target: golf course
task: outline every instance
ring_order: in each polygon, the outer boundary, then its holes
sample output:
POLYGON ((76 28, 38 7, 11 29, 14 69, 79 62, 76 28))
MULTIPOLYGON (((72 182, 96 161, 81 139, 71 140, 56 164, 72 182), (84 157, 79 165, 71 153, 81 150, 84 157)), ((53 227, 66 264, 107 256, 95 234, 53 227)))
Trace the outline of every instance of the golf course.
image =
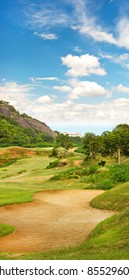
MULTIPOLYGON (((129 253, 128 249, 129 243, 128 239, 129 229, 128 223, 129 209, 129 195, 128 193, 129 183, 127 182, 120 184, 115 182, 112 188, 105 190, 105 181, 110 182, 110 158, 107 167, 98 167, 96 160, 84 164, 84 154, 79 153, 71 149, 67 158, 58 160, 50 156, 53 148, 36 148, 32 149, 16 147, 8 147, 6 148, 0 148, 1 161, 0 176, 0 259, 84 259, 129 259, 129 253)), ((125 170, 128 165, 127 158, 123 161, 125 170)))

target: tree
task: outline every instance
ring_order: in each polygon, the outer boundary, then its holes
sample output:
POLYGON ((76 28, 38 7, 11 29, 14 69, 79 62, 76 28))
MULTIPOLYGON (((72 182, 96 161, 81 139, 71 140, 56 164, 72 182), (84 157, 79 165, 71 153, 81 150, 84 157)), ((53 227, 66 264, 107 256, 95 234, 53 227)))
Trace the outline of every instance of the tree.
POLYGON ((72 143, 68 134, 64 135, 63 133, 59 133, 56 138, 56 144, 57 146, 61 146, 68 150, 68 149, 72 147, 72 143))
POLYGON ((83 148, 84 148, 87 159, 91 158, 95 158, 96 154, 99 150, 99 137, 97 136, 93 133, 88 132, 86 133, 85 134, 83 140, 83 148))
POLYGON ((110 132, 104 132, 101 137, 102 137, 102 153, 103 155, 107 155, 114 156, 115 157, 118 164, 120 164, 120 161, 121 155, 129 156, 129 125, 125 124, 119 124, 110 132))

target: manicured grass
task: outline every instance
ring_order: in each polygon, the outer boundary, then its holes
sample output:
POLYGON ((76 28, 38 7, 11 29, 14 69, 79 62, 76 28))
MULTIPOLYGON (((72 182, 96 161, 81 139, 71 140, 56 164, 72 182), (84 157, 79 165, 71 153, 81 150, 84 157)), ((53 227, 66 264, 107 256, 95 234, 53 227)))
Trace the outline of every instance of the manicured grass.
POLYGON ((7 235, 13 232, 15 229, 13 226, 8 225, 4 224, 0 224, 0 237, 7 235))

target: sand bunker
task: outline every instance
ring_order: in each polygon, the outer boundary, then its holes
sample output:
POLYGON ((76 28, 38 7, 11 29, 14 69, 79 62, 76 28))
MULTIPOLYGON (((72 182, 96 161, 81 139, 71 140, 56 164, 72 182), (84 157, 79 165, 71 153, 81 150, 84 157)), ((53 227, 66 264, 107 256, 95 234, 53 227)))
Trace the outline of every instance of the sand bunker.
POLYGON ((45 251, 57 248, 72 246, 82 243, 99 222, 111 216, 114 212, 103 210, 98 210, 90 207, 89 202, 95 197, 103 192, 98 190, 64 190, 60 191, 45 191, 40 193, 36 193, 34 197, 35 201, 30 203, 18 204, 0 207, 0 223, 4 223, 12 225, 16 228, 15 232, 9 235, 0 238, 0 252, 32 252, 45 251))

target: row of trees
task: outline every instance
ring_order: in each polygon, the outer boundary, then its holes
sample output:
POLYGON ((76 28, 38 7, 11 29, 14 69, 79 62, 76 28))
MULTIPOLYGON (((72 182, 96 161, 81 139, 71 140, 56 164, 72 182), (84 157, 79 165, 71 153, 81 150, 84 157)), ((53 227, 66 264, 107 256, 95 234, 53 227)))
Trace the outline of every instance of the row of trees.
POLYGON ((87 159, 91 158, 95 158, 96 154, 100 153, 101 156, 114 156, 119 165, 120 163, 120 159, 121 155, 123 155, 128 157, 129 155, 129 125, 125 124, 119 124, 111 131, 110 132, 108 131, 103 132, 100 136, 97 136, 93 133, 89 133, 89 132, 84 135, 83 142, 83 146, 87 159))

